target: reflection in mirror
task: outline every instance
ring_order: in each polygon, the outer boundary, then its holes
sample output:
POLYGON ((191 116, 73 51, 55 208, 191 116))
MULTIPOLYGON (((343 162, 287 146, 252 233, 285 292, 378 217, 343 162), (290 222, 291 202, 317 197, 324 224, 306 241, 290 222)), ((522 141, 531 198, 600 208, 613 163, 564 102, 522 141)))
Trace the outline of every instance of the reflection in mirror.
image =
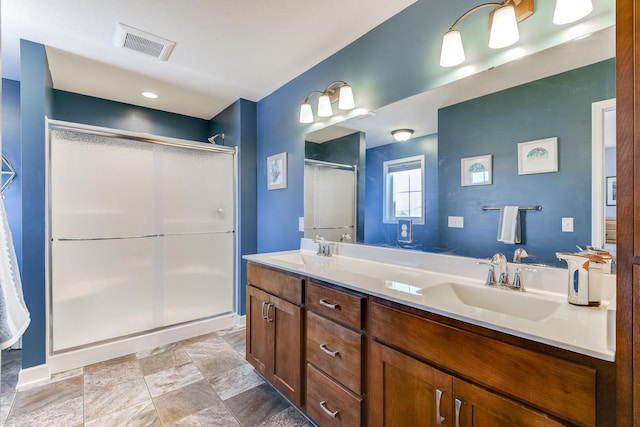
POLYGON ((576 251, 575 245, 593 243, 591 225, 591 113, 592 103, 615 97, 615 28, 611 27, 579 40, 575 40, 434 89, 380 109, 363 117, 359 117, 307 134, 307 149, 310 141, 334 141, 341 135, 358 135, 366 141, 366 160, 360 158, 358 194, 359 227, 357 242, 486 258, 503 251, 510 258, 516 248, 525 248, 529 256, 524 262, 561 265, 555 256, 555 251, 576 251), (398 242, 397 223, 384 224, 382 195, 384 186, 382 167, 384 161, 425 155, 424 187, 424 225, 414 225, 411 243, 398 242), (558 171, 518 175, 518 143, 557 137, 558 171), (510 206, 542 205, 542 212, 520 212, 522 243, 513 245, 497 241, 498 211, 482 211, 482 206, 510 206), (492 155, 492 181, 487 185, 461 186, 461 159, 492 155), (399 128, 415 129, 414 137, 407 142, 395 143, 390 132, 399 128), (562 231, 563 218, 573 218, 573 231, 562 231))

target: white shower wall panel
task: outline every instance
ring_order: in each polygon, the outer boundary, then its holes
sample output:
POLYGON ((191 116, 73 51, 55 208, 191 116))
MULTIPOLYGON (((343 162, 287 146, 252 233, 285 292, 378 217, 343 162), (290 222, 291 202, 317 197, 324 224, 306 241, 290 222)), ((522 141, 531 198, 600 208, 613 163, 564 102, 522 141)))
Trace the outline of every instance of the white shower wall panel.
POLYGON ((54 130, 51 140, 51 212, 52 238, 92 238, 148 235, 154 233, 157 227, 154 210, 155 196, 151 189, 154 184, 154 155, 153 144, 122 139, 54 130))
POLYGON ((159 232, 167 234, 234 230, 234 159, 231 155, 159 145, 155 147, 157 159, 156 176, 156 184, 158 201, 156 214, 159 218, 159 232))
POLYGON ((162 304, 157 306, 162 308, 163 326, 177 324, 197 318, 204 318, 218 314, 234 312, 234 288, 228 284, 233 282, 234 254, 228 248, 233 246, 233 233, 216 233, 214 234, 202 234, 166 236, 161 239, 163 247, 163 273, 161 293, 162 304))
POLYGON ((154 296, 154 272, 155 240, 151 238, 144 239, 124 239, 89 241, 52 241, 52 281, 55 285, 51 288, 53 351, 71 348, 127 335, 154 328, 154 312, 152 303, 154 296))

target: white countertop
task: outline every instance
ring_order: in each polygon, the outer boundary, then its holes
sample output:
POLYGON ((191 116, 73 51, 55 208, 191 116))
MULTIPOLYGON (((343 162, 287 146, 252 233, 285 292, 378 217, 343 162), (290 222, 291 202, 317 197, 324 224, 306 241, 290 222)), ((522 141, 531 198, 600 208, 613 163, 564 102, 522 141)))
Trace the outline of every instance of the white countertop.
MULTIPOLYGON (((535 272, 523 273, 526 292, 490 288, 484 285, 486 266, 476 266, 476 259, 356 245, 339 244, 338 255, 327 257, 317 256, 315 251, 305 250, 311 247, 307 239, 303 239, 302 250, 246 255, 244 259, 331 283, 426 311, 608 361, 615 360, 615 306, 607 299, 613 299, 609 288, 603 295, 603 304, 599 307, 581 307, 568 304, 566 295, 557 291, 566 287, 563 277, 567 270, 537 267, 535 272), (456 289, 473 291, 466 296, 477 300, 483 308, 479 308, 474 300, 464 302, 454 296, 456 289)), ((510 273, 515 266, 509 264, 510 273)))

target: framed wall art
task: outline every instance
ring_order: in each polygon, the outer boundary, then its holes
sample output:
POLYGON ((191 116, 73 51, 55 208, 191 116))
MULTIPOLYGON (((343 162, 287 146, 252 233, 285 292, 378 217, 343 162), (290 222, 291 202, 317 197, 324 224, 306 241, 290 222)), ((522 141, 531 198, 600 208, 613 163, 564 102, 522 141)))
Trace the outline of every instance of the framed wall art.
POLYGON ((492 184, 492 155, 484 155, 482 156, 470 157, 461 159, 461 186, 488 185, 492 184))
POLYGON ((267 178, 268 190, 281 189, 287 188, 287 152, 281 153, 267 157, 267 178))
POLYGON ((557 137, 550 138, 518 143, 518 174, 521 175, 554 172, 558 172, 557 137))
POLYGON ((606 177, 606 206, 615 206, 616 204, 617 195, 616 180, 617 176, 606 177))

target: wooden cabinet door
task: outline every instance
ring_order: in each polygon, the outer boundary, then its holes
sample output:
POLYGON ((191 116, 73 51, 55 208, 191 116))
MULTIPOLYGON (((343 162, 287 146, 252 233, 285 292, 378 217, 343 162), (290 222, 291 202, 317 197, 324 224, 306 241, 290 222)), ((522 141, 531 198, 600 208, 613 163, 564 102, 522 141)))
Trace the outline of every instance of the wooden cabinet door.
POLYGON ((369 404, 369 425, 374 426, 400 426, 453 427, 452 407, 453 397, 452 377, 439 371, 428 365, 373 341, 371 346, 369 404))
POLYGON ((287 397, 298 406, 302 406, 301 380, 302 366, 302 308, 274 296, 270 296, 271 307, 268 311, 268 320, 273 330, 274 359, 273 364, 273 377, 274 385, 287 397))
POLYGON ((270 376, 273 369, 274 358, 273 343, 273 329, 271 325, 267 320, 266 315, 269 308, 270 295, 252 286, 247 286, 247 317, 246 340, 246 358, 255 368, 261 374, 266 377, 270 376))
MULTIPOLYGON (((453 378, 454 400, 454 419, 458 418, 459 424, 454 422, 454 426, 467 427, 551 427, 564 425, 542 413, 521 405, 511 400, 461 380, 453 378)), ((571 401, 566 403, 570 405, 571 401)))

